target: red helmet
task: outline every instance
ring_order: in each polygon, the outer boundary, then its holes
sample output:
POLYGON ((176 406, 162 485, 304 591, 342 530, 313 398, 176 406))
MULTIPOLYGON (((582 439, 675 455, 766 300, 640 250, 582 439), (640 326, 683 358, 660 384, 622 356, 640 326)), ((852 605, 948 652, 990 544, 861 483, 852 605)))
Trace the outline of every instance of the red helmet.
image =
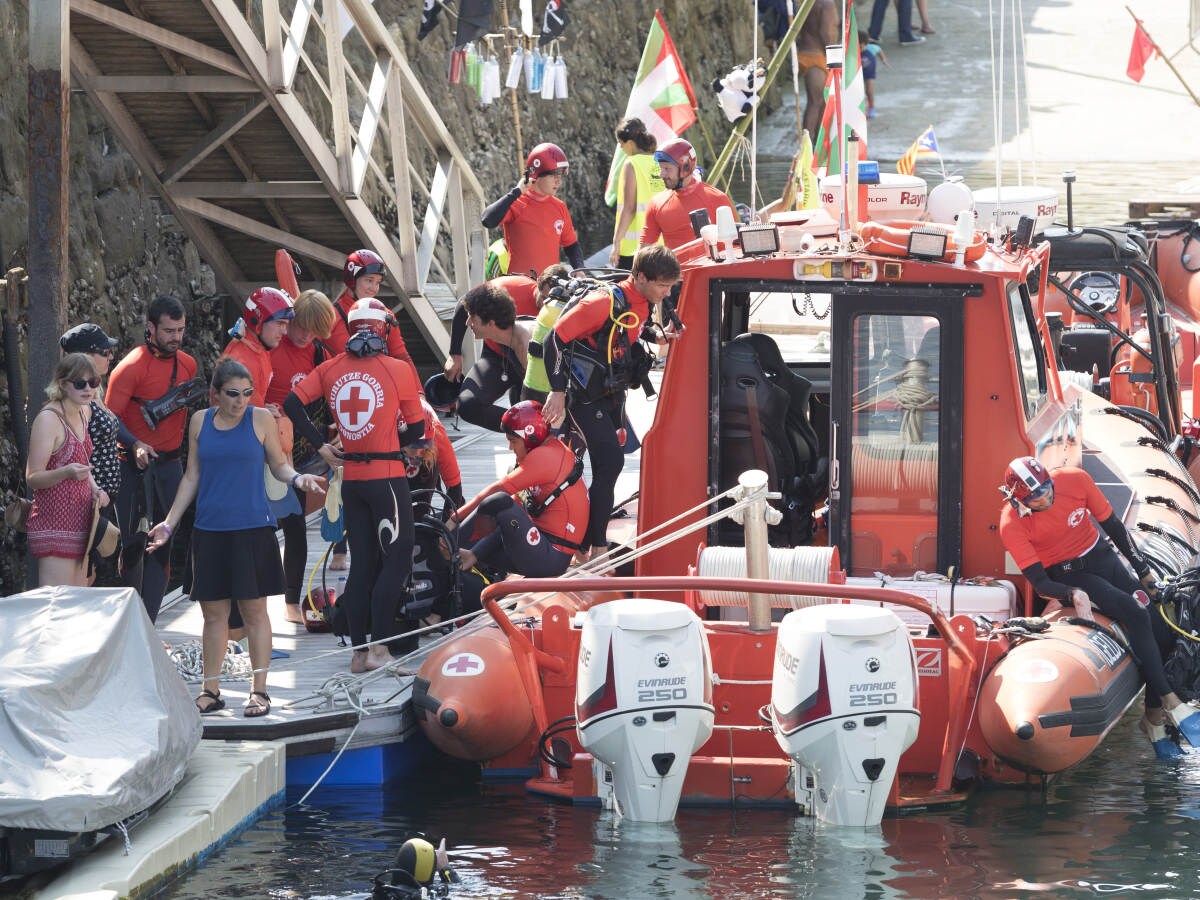
POLYGON ((277 288, 265 286, 254 291, 246 300, 242 317, 248 328, 257 333, 265 323, 274 319, 285 319, 290 320, 294 318, 294 305, 288 294, 277 288))
POLYGON ((1052 484, 1051 477, 1047 469, 1037 458, 1027 456, 1014 459, 1006 469, 1002 491, 1008 499, 1024 503, 1036 494, 1040 497, 1046 488, 1052 484))
POLYGON ((675 138, 664 143, 654 152, 654 157, 657 162, 672 162, 680 169, 680 182, 686 182, 695 171, 697 164, 697 158, 694 146, 682 138, 675 138))
POLYGON ((386 340, 393 319, 386 305, 374 298, 369 298, 356 301, 347 315, 347 321, 352 334, 365 331, 369 331, 386 340))
POLYGON ((537 177, 558 172, 564 172, 570 167, 565 153, 557 145, 550 143, 541 143, 533 148, 527 158, 525 173, 528 177, 537 177))
POLYGON ((349 254, 344 265, 343 274, 343 281, 346 286, 353 290, 357 279, 364 275, 376 274, 383 275, 386 270, 383 260, 373 251, 366 249, 359 249, 349 254))
POLYGON ((550 428, 542 416, 542 403, 530 400, 519 402, 508 409, 502 416, 501 422, 502 430, 524 439, 526 451, 532 450, 546 441, 550 435, 550 428))

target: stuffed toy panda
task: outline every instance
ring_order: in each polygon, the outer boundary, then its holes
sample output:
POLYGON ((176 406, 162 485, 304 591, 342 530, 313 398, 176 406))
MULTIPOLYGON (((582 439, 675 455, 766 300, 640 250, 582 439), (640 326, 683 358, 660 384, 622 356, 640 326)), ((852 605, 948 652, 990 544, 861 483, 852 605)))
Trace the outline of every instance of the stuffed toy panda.
POLYGON ((716 94, 722 110, 730 122, 736 122, 751 111, 758 101, 755 89, 757 84, 766 74, 761 59, 754 63, 748 63, 735 67, 726 76, 713 80, 712 89, 716 94))

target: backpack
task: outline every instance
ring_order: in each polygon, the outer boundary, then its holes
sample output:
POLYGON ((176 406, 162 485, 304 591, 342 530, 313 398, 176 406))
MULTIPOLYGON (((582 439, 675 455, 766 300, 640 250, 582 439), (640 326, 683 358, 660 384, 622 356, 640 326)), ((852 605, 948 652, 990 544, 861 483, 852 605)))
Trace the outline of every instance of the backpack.
POLYGON ((1174 611, 1173 622, 1176 642, 1164 665, 1165 673, 1175 693, 1186 703, 1200 697, 1200 566, 1185 571, 1161 590, 1158 601, 1150 611, 1151 616, 1166 615, 1170 623, 1172 607, 1174 611))
POLYGON ((566 365, 569 378, 568 392, 581 392, 589 400, 596 400, 644 383, 652 365, 652 356, 640 339, 631 339, 625 327, 618 327, 622 318, 630 312, 631 306, 624 293, 617 285, 600 281, 573 279, 567 286, 570 296, 560 316, 565 315, 596 291, 606 291, 611 299, 608 319, 600 329, 589 335, 595 346, 582 339, 570 341, 564 351, 562 363, 566 365))

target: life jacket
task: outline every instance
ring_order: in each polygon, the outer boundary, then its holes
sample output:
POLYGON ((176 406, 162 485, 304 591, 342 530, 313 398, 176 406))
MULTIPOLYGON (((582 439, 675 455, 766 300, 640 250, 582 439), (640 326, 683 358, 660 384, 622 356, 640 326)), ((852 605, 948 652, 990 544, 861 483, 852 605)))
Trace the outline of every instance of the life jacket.
POLYGON ((508 274, 510 261, 510 255, 504 238, 499 238, 489 245, 485 261, 485 271, 484 280, 489 281, 495 278, 508 274))

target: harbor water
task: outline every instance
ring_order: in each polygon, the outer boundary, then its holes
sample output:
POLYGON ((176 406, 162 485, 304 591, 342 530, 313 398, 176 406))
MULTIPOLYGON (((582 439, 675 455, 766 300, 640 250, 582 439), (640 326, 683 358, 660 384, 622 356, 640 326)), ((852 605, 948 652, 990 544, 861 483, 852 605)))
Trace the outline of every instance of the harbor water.
POLYGON ((270 813, 194 871, 155 896, 172 900, 255 897, 348 900, 368 895, 374 874, 390 866, 399 844, 417 832, 446 841, 462 883, 453 890, 454 897, 626 898, 906 898, 1125 897, 1174 898, 1200 895, 1195 849, 1200 846, 1200 753, 1177 763, 1158 763, 1130 712, 1096 754, 1043 790, 982 790, 959 808, 920 811, 866 830, 824 827, 786 810, 682 809, 673 826, 630 824, 598 808, 561 805, 526 794, 520 785, 480 786, 464 771, 378 789, 318 789, 304 806, 289 806, 270 813))

